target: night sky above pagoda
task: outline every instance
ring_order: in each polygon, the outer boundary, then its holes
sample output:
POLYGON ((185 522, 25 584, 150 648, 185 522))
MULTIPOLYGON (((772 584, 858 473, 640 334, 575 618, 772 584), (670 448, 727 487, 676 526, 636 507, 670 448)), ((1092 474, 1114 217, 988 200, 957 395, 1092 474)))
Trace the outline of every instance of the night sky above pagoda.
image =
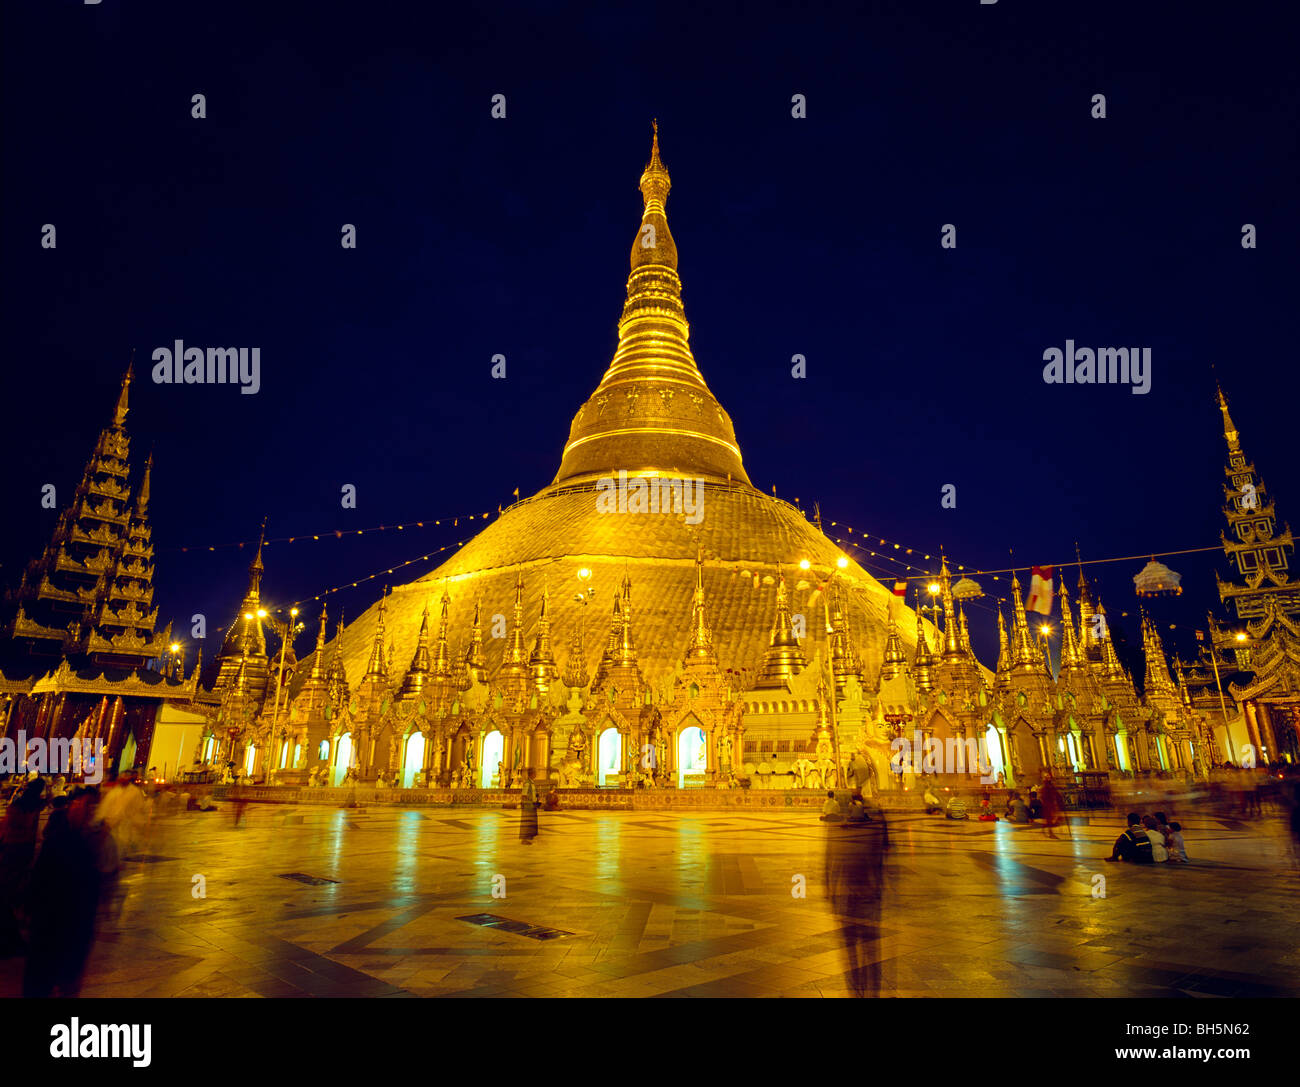
MULTIPOLYGON (((38 505, 45 482, 70 498, 133 349, 138 363, 128 422, 135 469, 154 450, 152 505, 161 624, 202 612, 224 624, 245 589, 250 551, 207 547, 254 539, 265 515, 270 537, 329 533, 329 539, 269 547, 264 590, 272 604, 304 598, 470 536, 433 519, 490 511, 551 482, 574 414, 608 365, 642 202, 636 188, 657 116, 694 356, 732 419, 752 482, 865 534, 972 568, 1066 560, 1128 555, 1217 544, 1225 455, 1211 363, 1281 518, 1300 523, 1294 337, 1299 95, 1293 12, 1192 5, 889 3, 872 15, 748 5, 648 16, 649 6, 467 10, 442 5, 104 4, 8 4, 3 14, 3 377, 0 580, 10 586, 47 541, 58 513, 38 505), (150 353, 180 338, 190 345, 261 348, 261 390, 152 384, 150 353), (1043 383, 1044 350, 1079 345, 1151 347, 1152 389, 1043 383), (427 527, 335 539, 332 532, 420 520, 427 527), (340 509, 342 484, 357 485, 357 510, 340 509), (341 225, 356 224, 357 249, 340 247, 341 225), (507 357, 507 380, 489 377, 494 354, 507 357), (957 509, 940 508, 943 485, 957 486, 957 509), (506 95, 507 119, 490 117, 492 95, 506 95), (956 225, 957 248, 940 248, 942 225, 956 225), (193 94, 206 95, 206 120, 190 117, 193 94), (40 247, 45 223, 56 224, 57 249, 40 247), (806 95, 807 118, 791 118, 792 95, 806 95), (807 379, 791 379, 793 355, 807 358, 807 379), (1092 95, 1106 95, 1106 119, 1092 118, 1092 95), (1258 230, 1258 248, 1241 247, 1245 223, 1258 230)), ((1165 560, 1184 575, 1184 596, 1154 604, 1168 646, 1190 656, 1223 559, 1210 553, 1165 560)), ((1135 560, 1090 571, 1114 621, 1136 640, 1135 560)), ((997 638, 991 610, 971 612, 975 649, 991 664, 997 638)), ((378 595, 374 582, 338 597, 354 616, 378 595)), ((886 584, 904 570, 853 551, 886 584)), ((393 576, 407 582, 435 567, 435 558, 393 576)))

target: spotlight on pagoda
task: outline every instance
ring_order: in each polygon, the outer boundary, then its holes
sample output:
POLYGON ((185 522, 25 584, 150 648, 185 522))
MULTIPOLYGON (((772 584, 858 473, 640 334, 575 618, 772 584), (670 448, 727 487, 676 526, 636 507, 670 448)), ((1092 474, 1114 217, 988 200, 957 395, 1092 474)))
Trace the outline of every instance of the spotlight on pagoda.
POLYGON ((958 600, 967 600, 979 598, 985 595, 979 584, 969 577, 963 577, 954 584, 952 591, 953 597, 958 600))
POLYGON ((1181 594, 1181 575, 1173 571, 1162 563, 1156 561, 1153 557, 1134 579, 1136 594, 1141 597, 1175 596, 1181 594))

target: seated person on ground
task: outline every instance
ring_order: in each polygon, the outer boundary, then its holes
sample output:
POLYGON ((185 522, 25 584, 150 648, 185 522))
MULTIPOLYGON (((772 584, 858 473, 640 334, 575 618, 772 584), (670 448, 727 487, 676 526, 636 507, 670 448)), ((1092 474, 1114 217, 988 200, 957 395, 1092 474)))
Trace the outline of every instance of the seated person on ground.
POLYGON ((1169 834, 1167 834, 1169 859, 1170 863, 1187 863, 1189 859, 1187 855, 1181 825, 1177 822, 1171 822, 1169 826, 1169 834))
POLYGON ((1111 856, 1105 859, 1109 861, 1120 860, 1143 864, 1152 863, 1152 851, 1151 842, 1146 833, 1140 817, 1137 813, 1128 813, 1128 827, 1115 842, 1111 856))
POLYGON ((1141 820, 1152 846, 1152 860, 1157 863, 1166 862, 1168 858, 1168 853, 1165 844, 1165 836, 1158 828, 1157 820, 1152 816, 1146 816, 1141 820))
POLYGON ((841 821, 843 817, 843 813, 839 803, 835 798, 834 792, 828 790, 827 795, 827 800, 824 805, 821 817, 821 821, 836 822, 841 821))

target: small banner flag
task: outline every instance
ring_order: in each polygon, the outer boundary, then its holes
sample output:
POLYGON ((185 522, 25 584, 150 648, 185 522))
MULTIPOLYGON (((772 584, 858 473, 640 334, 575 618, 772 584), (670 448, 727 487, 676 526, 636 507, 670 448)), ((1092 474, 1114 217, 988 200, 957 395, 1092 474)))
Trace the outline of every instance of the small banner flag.
POLYGON ((1196 640, 1203 643, 1205 640, 1205 633, 1200 630, 1196 630, 1196 640))
POLYGON ((1053 566, 1042 567, 1032 566, 1031 586, 1026 602, 1026 609, 1044 615, 1050 615, 1052 606, 1053 592, 1053 566))
POLYGON ((895 581, 893 588, 893 594, 900 597, 905 597, 907 590, 907 581, 895 581))

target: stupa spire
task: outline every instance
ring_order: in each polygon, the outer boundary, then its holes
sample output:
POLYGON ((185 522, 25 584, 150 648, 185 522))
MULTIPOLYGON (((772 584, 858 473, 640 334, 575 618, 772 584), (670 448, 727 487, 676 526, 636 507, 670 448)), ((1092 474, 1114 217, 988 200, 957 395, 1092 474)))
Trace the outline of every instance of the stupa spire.
POLYGON ((549 613, 549 587, 544 585, 535 644, 529 660, 529 665, 536 683, 543 690, 548 689, 559 674, 552 646, 549 613))
POLYGON ((1068 591, 1063 577, 1060 590, 1061 624, 1062 628, 1060 669, 1061 673, 1081 671, 1085 666, 1085 662, 1076 639, 1068 591))
POLYGON ((703 584, 703 546, 698 548, 695 566, 695 587, 692 611, 692 632, 686 655, 686 660, 716 660, 716 655, 713 644, 712 633, 707 622, 705 595, 703 584))
POLYGON ((638 183, 643 199, 642 220, 631 250, 626 302, 618 328, 619 345, 599 387, 575 416, 555 482, 611 475, 622 469, 630 472, 654 470, 690 477, 729 478, 748 484, 732 423, 707 386, 693 358, 682 300, 677 249, 666 218, 666 203, 672 182, 660 156, 656 121, 649 161, 638 183))
POLYGON ((376 631, 366 672, 364 678, 368 679, 376 677, 386 678, 387 670, 384 649, 386 600, 389 588, 385 587, 384 593, 379 601, 376 631))
POLYGON ((916 654, 914 664, 914 670, 918 687, 922 690, 929 691, 933 689, 933 669, 935 662, 934 656, 930 649, 924 629, 921 607, 918 602, 916 610, 917 623, 916 634, 916 654))
POLYGON ((1013 570, 1012 584, 1013 628, 1015 640, 1014 655, 1014 667, 1027 666, 1037 668, 1043 664, 1041 653, 1035 649, 1029 627, 1023 600, 1021 584, 1013 570))
POLYGON ((887 624, 888 632, 883 661, 880 677, 882 681, 895 678, 906 669, 906 658, 898 629, 892 614, 892 596, 887 603, 887 624))
POLYGON ((468 679, 486 684, 488 677, 481 625, 481 600, 475 600, 470 639, 464 658, 468 679))
POLYGON ((762 668, 756 685, 760 687, 780 685, 804 670, 807 662, 793 629, 786 585, 783 572, 778 568, 775 618, 762 668))
POLYGON ((450 598, 445 587, 441 600, 439 625, 436 645, 430 670, 431 677, 438 679, 451 679, 453 672, 448 638, 449 632, 449 614, 450 598))

